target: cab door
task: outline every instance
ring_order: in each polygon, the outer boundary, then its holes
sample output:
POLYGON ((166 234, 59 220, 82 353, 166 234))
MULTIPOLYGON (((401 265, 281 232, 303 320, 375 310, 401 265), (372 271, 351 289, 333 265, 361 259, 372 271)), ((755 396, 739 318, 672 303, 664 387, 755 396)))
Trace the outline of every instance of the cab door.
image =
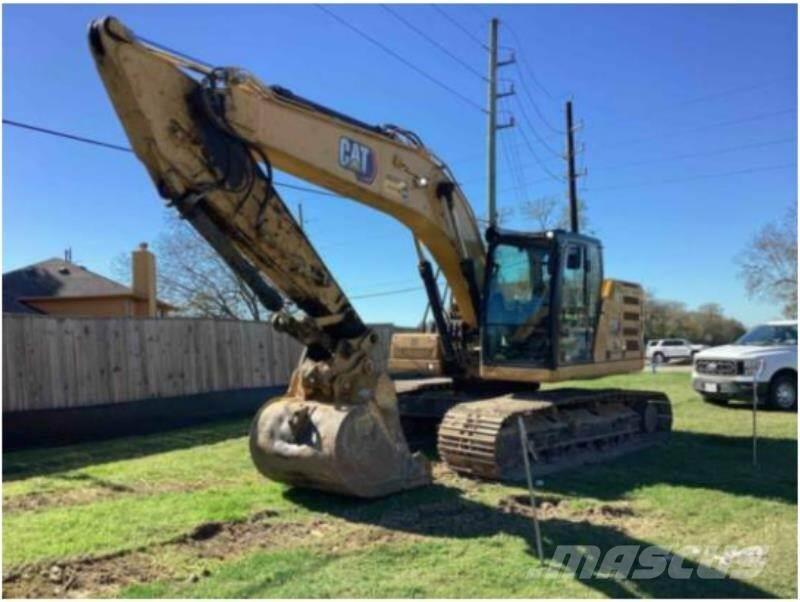
POLYGON ((600 293, 603 275, 600 247, 596 240, 580 237, 568 237, 560 247, 559 276, 559 302, 557 344, 557 365, 562 366, 589 363, 593 361, 593 353, 600 306, 600 293))

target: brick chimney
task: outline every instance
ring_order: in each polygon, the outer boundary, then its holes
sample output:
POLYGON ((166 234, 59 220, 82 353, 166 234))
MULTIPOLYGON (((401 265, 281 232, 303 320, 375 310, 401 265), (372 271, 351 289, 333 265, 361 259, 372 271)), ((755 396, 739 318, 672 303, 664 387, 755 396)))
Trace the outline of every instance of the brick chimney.
POLYGON ((147 243, 142 242, 139 246, 132 254, 132 288, 135 296, 147 302, 147 308, 146 315, 149 317, 157 317, 156 284, 156 267, 155 256, 148 249, 147 243))

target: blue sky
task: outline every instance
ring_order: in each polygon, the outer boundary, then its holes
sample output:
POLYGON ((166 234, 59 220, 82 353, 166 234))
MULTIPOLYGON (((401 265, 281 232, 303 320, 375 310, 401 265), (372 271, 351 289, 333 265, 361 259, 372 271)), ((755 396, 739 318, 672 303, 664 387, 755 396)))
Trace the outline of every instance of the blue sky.
MULTIPOLYGON (((503 78, 514 81, 519 96, 501 102, 501 109, 514 114, 519 127, 500 133, 499 206, 515 211, 506 225, 522 229, 536 228, 517 209, 525 199, 554 194, 563 199, 565 185, 546 173, 563 174, 563 164, 539 139, 558 152, 564 141, 539 118, 523 85, 551 126, 562 128, 564 98, 572 95, 584 150, 578 162, 589 170, 581 185, 593 232, 604 240, 606 275, 640 282, 661 297, 696 305, 714 300, 746 325, 777 316, 779 307, 746 299, 733 258, 759 226, 780 216, 797 198, 797 38, 795 5, 750 6, 450 5, 441 9, 473 35, 484 40, 488 15, 501 18, 500 44, 514 48, 523 61, 502 71, 503 78), (547 171, 530 155, 526 137, 547 171)), ((439 88, 312 5, 284 6, 54 6, 3 6, 3 117, 124 145, 128 144, 96 73, 86 43, 86 26, 93 17, 113 13, 138 34, 214 64, 243 66, 268 83, 275 83, 367 122, 400 124, 417 132, 436 153, 448 161, 478 213, 485 213, 485 117, 470 104, 439 88)), ((74 260, 109 275, 113 257, 157 236, 164 226, 164 209, 142 166, 130 155, 3 126, 3 271, 73 250, 74 260)), ((293 206, 302 201, 310 235, 345 290, 353 296, 416 286, 419 282, 411 237, 403 227, 376 211, 338 199, 283 190, 283 198, 293 206)), ((478 105, 485 102, 484 82, 376 4, 329 8, 478 105)), ((429 5, 395 6, 394 10, 481 73, 487 56, 476 41, 429 5)), ((353 301, 366 320, 415 324, 425 308, 422 290, 353 301)))

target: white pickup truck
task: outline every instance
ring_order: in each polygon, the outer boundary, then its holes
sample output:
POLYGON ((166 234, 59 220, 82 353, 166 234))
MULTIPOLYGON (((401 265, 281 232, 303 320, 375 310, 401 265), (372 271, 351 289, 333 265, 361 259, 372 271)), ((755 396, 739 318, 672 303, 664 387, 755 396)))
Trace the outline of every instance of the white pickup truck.
POLYGON ((753 400, 753 378, 757 376, 757 394, 759 402, 776 409, 797 410, 797 323, 793 321, 774 321, 754 327, 733 344, 708 349, 695 355, 692 378, 693 387, 707 402, 724 403, 731 399, 753 400))
POLYGON ((647 359, 654 363, 662 363, 676 359, 691 359, 696 353, 708 347, 704 345, 693 344, 685 339, 656 339, 648 341, 645 353, 647 359))

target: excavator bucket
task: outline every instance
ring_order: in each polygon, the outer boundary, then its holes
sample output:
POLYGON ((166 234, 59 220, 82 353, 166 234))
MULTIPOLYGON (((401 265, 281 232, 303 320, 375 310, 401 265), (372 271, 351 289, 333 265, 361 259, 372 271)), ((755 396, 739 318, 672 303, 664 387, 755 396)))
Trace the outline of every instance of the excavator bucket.
POLYGON ((358 497, 373 498, 428 484, 431 480, 428 462, 422 454, 410 452, 401 429, 394 392, 384 389, 384 403, 379 404, 372 400, 356 405, 336 405, 305 400, 289 395, 269 401, 260 410, 252 423, 250 439, 251 456, 258 470, 268 478, 296 486, 311 488, 358 497))

